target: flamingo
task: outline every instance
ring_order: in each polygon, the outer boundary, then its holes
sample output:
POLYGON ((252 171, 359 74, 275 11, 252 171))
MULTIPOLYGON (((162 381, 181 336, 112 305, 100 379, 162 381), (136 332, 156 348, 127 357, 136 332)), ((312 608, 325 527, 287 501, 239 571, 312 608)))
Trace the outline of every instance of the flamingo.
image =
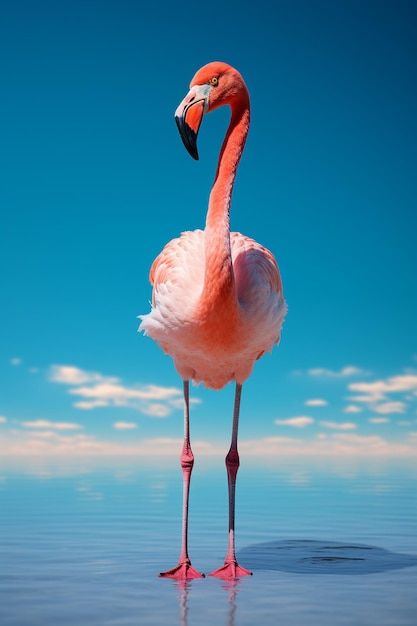
POLYGON ((189 91, 176 110, 175 118, 183 143, 192 157, 198 161, 197 137, 203 115, 223 105, 230 105, 231 118, 220 153, 213 187, 210 196, 205 229, 185 232, 168 243, 153 263, 150 272, 150 281, 153 286, 151 313, 141 316, 139 330, 154 339, 173 360, 176 369, 183 381, 184 409, 184 438, 180 461, 183 473, 182 543, 178 565, 159 576, 181 580, 205 576, 192 567, 188 552, 188 517, 190 482, 194 461, 190 439, 189 416, 189 380, 217 390, 234 380, 235 395, 230 448, 225 460, 228 480, 229 512, 228 545, 224 565, 209 574, 222 579, 232 579, 252 573, 238 564, 235 552, 235 490, 239 459, 237 442, 242 385, 252 372, 255 361, 279 342, 283 320, 287 309, 278 266, 272 253, 252 239, 230 230, 230 204, 237 167, 245 144, 250 122, 250 99, 244 80, 237 70, 224 62, 212 62, 201 68, 191 81, 189 91))

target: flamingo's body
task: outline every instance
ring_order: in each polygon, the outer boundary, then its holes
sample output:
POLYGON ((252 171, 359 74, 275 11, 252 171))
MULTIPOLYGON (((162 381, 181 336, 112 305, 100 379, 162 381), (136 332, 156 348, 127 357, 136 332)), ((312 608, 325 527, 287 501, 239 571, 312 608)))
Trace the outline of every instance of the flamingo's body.
POLYGON ((186 232, 169 243, 155 261, 151 270, 151 281, 154 286, 152 312, 144 318, 142 326, 174 360, 177 371, 184 380, 191 379, 213 389, 219 389, 233 380, 242 384, 251 373, 255 360, 268 350, 278 341, 285 308, 283 304, 281 283, 276 263, 271 253, 253 240, 235 232, 230 234, 232 275, 230 279, 230 295, 220 291, 214 279, 205 285, 205 270, 204 261, 207 236, 204 231, 186 232))
POLYGON ((197 158, 196 138, 203 114, 226 103, 231 107, 232 117, 221 151, 215 180, 211 194, 205 229, 185 233, 168 243, 152 265, 149 279, 153 285, 152 312, 142 317, 140 329, 153 338, 173 359, 177 370, 184 382, 185 414, 185 440, 181 459, 185 477, 183 543, 179 565, 163 575, 179 578, 199 576, 191 567, 187 550, 188 499, 189 482, 193 461, 189 437, 188 406, 188 381, 192 380, 217 390, 232 381, 236 381, 236 396, 231 450, 226 458, 229 480, 230 515, 229 520, 229 548, 224 567, 212 574, 225 578, 249 573, 237 564, 234 552, 234 490, 238 465, 237 434, 241 386, 251 373, 255 361, 278 342, 286 309, 278 266, 271 252, 253 240, 238 233, 230 233, 229 211, 234 179, 249 127, 250 111, 248 90, 240 74, 229 65, 217 62, 204 66, 192 80, 189 93, 176 111, 176 120, 185 145, 193 157, 197 158))

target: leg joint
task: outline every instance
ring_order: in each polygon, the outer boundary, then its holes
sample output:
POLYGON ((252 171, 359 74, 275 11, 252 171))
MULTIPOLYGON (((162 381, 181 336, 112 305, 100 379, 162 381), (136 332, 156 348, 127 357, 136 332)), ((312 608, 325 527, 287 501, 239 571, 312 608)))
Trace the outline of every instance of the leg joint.
POLYGON ((190 471, 193 467, 194 463, 194 456, 192 452, 190 447, 184 447, 180 459, 180 463, 183 470, 189 469, 190 471))
POLYGON ((240 464, 238 450, 234 450, 230 449, 225 459, 226 466, 229 468, 234 468, 237 470, 240 464))

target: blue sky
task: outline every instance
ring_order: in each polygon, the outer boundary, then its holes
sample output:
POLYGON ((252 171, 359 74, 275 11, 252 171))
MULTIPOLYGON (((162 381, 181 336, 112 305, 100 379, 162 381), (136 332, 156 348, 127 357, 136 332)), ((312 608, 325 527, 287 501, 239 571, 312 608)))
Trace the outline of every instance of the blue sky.
MULTIPOLYGON (((185 230, 203 227, 218 151, 227 126, 228 110, 219 110, 204 119, 199 138, 200 162, 193 162, 183 147, 172 116, 197 68, 211 60, 226 60, 243 74, 252 97, 252 125, 235 186, 231 216, 232 228, 256 239, 276 253, 289 309, 279 347, 260 361, 243 390, 240 436, 244 454, 414 455, 417 443, 416 158, 416 9, 413 1, 291 1, 265 2, 159 3, 71 1, 17 1, 1 9, 0 52, 3 59, 0 128, 1 205, 0 450, 6 454, 177 454, 182 433, 181 385, 172 363, 150 340, 137 334, 137 315, 149 311, 148 268, 165 243, 185 230)), ((233 387, 217 392, 192 388, 192 435, 200 455, 226 451, 230 435, 233 387)))

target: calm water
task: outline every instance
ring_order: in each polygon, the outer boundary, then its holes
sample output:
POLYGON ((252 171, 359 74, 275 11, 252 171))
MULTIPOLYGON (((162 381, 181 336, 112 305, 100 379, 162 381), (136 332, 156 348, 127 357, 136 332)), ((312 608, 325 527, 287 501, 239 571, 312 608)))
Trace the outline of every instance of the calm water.
MULTIPOLYGON (((126 625, 236 626, 269 625, 410 625, 417 625, 417 465, 378 461, 366 463, 298 460, 260 466, 243 458, 238 480, 237 547, 242 565, 252 568, 254 575, 230 584, 209 577, 189 582, 184 588, 175 582, 157 578, 157 572, 176 565, 179 548, 181 498, 181 474, 176 462, 163 468, 114 459, 93 465, 81 460, 69 465, 68 461, 3 463, 0 469, 0 622, 3 626, 126 625)), ((190 554, 195 568, 207 573, 222 564, 225 553, 227 528, 227 491, 223 460, 197 460, 191 484, 190 554)))

